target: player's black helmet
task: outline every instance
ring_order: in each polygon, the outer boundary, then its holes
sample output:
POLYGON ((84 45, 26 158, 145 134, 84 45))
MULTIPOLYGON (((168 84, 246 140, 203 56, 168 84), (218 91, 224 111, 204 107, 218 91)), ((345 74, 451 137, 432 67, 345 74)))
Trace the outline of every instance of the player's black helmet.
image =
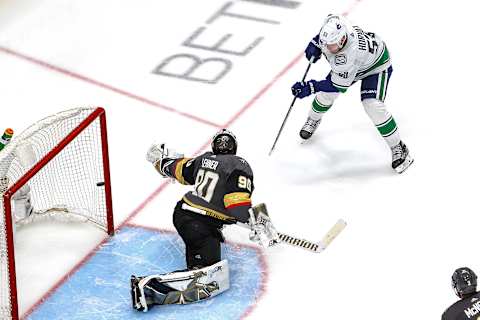
POLYGON ((237 140, 234 134, 230 131, 226 129, 222 129, 215 134, 212 140, 211 146, 214 154, 236 154, 237 148, 237 140))
POLYGON ((477 277, 475 273, 471 269, 467 267, 463 267, 455 270, 452 276, 452 286, 457 296, 461 298, 465 297, 465 296, 476 292, 477 281, 477 277))

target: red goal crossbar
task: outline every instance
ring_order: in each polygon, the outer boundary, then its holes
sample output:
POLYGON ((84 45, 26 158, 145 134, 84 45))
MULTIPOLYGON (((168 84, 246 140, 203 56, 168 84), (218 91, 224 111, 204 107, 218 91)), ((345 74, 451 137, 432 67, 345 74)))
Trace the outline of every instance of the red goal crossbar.
MULTIPOLYGON (((114 235, 114 227, 112 207, 111 185, 107 133, 105 110, 102 108, 88 109, 87 107, 86 111, 93 110, 61 140, 49 151, 42 157, 7 189, 3 195, 3 210, 6 234, 6 243, 8 259, 10 304, 11 314, 11 318, 15 320, 19 319, 18 300, 17 294, 15 257, 14 242, 14 216, 12 213, 12 199, 16 193, 53 160, 80 135, 96 121, 99 128, 101 151, 101 162, 97 165, 102 166, 103 180, 95 185, 104 187, 104 207, 106 210, 106 221, 101 222, 103 229, 110 235, 114 235)), ((77 143, 81 146, 81 141, 77 143)), ((3 149, 7 151, 10 149, 3 149)))

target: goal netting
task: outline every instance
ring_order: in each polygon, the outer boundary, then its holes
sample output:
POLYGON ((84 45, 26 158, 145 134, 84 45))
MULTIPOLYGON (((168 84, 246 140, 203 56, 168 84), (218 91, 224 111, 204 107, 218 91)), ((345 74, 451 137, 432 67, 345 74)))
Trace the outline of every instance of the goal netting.
POLYGON ((14 244, 15 240, 15 230, 24 224, 33 222, 39 219, 59 219, 63 221, 82 221, 91 223, 113 235, 113 224, 105 112, 103 108, 77 108, 56 114, 39 121, 17 136, 0 152, 0 319, 19 319, 17 299, 14 244))

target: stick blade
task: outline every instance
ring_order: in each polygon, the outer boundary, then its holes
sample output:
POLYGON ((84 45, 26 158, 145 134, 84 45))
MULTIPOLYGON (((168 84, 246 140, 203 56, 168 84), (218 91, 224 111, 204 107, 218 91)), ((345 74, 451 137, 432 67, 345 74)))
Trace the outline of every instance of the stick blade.
POLYGON ((328 247, 333 240, 341 233, 346 226, 347 225, 345 221, 343 219, 339 219, 324 236, 320 243, 322 248, 324 249, 328 247))

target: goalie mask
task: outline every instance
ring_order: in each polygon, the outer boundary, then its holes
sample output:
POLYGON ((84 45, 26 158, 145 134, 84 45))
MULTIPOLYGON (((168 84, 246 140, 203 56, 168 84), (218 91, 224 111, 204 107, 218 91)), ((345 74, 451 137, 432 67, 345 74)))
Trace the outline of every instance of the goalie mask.
POLYGON ((456 269, 452 276, 452 286, 455 292, 458 297, 462 298, 470 294, 476 293, 477 280, 477 276, 472 270, 467 267, 464 267, 456 269))
POLYGON ((231 154, 235 155, 237 150, 237 140, 234 134, 230 131, 226 129, 222 129, 214 135, 211 145, 213 153, 216 154, 231 154))

